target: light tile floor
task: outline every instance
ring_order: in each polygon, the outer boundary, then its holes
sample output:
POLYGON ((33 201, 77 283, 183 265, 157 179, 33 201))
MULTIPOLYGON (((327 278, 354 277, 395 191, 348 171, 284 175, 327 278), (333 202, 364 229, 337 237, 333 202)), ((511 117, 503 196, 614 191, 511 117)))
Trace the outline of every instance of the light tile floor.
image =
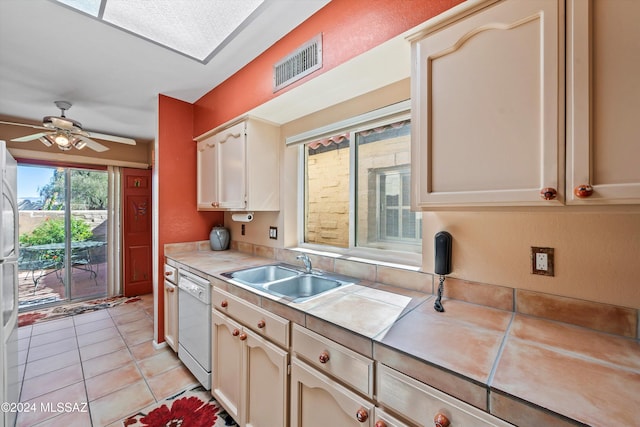
POLYGON ((178 359, 176 354, 168 347, 157 350, 153 345, 153 299, 149 294, 140 301, 97 311, 19 328, 19 341, 20 375, 23 379, 20 402, 28 406, 31 412, 20 412, 16 426, 22 427, 33 426, 97 427, 102 426, 122 426, 122 419, 137 413, 182 390, 196 385, 197 381, 178 359))

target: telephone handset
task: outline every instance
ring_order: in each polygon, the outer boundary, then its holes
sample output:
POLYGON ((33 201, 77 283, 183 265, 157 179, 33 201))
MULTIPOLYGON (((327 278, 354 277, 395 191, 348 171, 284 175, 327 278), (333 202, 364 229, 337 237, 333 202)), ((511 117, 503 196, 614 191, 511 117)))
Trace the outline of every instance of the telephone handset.
POLYGON ((452 240, 452 237, 447 231, 441 231, 436 234, 434 239, 435 247, 435 274, 439 275, 439 282, 437 299, 434 304, 434 309, 439 312, 444 312, 444 308, 441 301, 442 297, 445 275, 450 274, 451 270, 452 240))

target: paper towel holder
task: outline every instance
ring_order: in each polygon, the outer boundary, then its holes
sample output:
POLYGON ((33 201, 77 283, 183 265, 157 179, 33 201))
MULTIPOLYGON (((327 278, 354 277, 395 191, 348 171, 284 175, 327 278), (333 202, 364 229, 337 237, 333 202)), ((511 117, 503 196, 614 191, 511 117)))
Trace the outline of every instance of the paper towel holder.
POLYGON ((254 213, 252 212, 239 212, 235 213, 232 213, 231 218, 233 221, 238 222, 244 222, 242 223, 250 222, 252 221, 254 217, 254 213))

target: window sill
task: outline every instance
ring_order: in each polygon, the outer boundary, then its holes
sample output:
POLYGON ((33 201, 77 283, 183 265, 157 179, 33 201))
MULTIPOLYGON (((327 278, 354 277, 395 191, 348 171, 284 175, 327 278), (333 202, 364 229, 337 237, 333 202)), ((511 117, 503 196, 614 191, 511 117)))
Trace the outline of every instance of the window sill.
POLYGON ((337 259, 383 266, 401 269, 411 271, 421 271, 422 258, 421 254, 408 253, 404 252, 366 250, 333 248, 329 250, 325 247, 317 247, 313 245, 302 245, 302 246, 287 248, 291 251, 300 252, 337 259))

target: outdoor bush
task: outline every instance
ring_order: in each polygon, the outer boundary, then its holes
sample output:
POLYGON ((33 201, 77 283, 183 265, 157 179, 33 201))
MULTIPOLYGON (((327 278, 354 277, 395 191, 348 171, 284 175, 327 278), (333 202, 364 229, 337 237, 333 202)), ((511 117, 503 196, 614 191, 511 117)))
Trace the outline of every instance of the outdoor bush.
MULTIPOLYGON (((53 219, 49 218, 34 229, 31 233, 20 235, 19 240, 21 245, 25 246, 29 246, 64 242, 65 234, 64 218, 57 218, 53 219)), ((72 241, 83 241, 87 240, 93 236, 90 226, 83 221, 72 217, 71 220, 71 231, 72 241)))

